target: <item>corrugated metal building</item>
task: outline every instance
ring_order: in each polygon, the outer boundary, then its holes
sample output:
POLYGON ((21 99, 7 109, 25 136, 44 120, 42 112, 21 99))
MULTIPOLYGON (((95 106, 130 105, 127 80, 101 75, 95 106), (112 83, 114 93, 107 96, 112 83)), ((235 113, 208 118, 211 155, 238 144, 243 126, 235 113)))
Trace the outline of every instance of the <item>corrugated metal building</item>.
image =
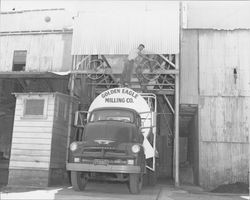
MULTIPOLYGON (((1 14, 1 24, 5 24, 0 36, 0 65, 1 77, 7 77, 18 78, 19 84, 28 91, 47 91, 49 87, 43 88, 38 87, 47 84, 39 82, 34 87, 33 80, 38 77, 54 77, 45 73, 51 71, 61 72, 71 70, 72 55, 80 56, 94 54, 104 54, 117 72, 121 72, 126 54, 140 43, 144 43, 149 53, 172 54, 180 54, 180 131, 182 148, 180 152, 187 155, 182 157, 185 161, 189 161, 191 168, 181 169, 181 182, 193 182, 208 189, 214 188, 221 184, 240 182, 248 182, 249 159, 250 93, 250 60, 249 56, 250 48, 250 19, 249 14, 250 6, 249 2, 182 2, 181 14, 179 11, 179 2, 163 2, 137 1, 131 6, 131 2, 86 2, 86 6, 79 8, 79 14, 75 19, 74 31, 72 28, 72 16, 61 10, 31 11, 8 13, 1 14), (27 62, 25 72, 12 73, 14 50, 21 51, 27 51, 27 62), (23 81, 17 73, 30 77, 31 81, 23 81), (126 8, 129 13, 117 13, 118 8, 126 8), (14 23, 4 23, 15 18, 14 23), (117 18, 112 17, 111 12, 115 13, 117 18), (41 76, 34 72, 44 72, 41 76), (65 15, 65 21, 59 20, 65 15), (82 12, 85 8, 89 12, 82 12)), ((165 122, 163 115, 161 119, 161 156, 161 176, 173 176, 172 144, 168 137, 170 131, 165 122)), ((0 122, 10 135, 12 131, 14 111, 12 102, 8 110, 1 108, 0 113, 5 115, 0 122)), ((14 86, 9 79, 2 82, 1 94, 1 102, 4 107, 13 100, 10 94, 6 95, 3 91, 14 91, 14 86)), ((51 84, 51 91, 67 92, 67 80, 63 85, 59 82, 51 84)), ((4 156, 10 153, 9 145, 0 150, 4 152, 4 156)), ((7 137, 1 144, 10 143, 11 139, 7 137)), ((0 168, 5 169, 9 165, 0 164, 0 168)), ((170 112, 169 109, 162 108, 163 111, 170 112)), ((19 87, 16 92, 23 92, 19 87)))
MULTIPOLYGON (((179 2, 169 2, 159 1, 155 2, 145 1, 140 2, 114 2, 116 3, 105 2, 91 3, 87 3, 83 6, 78 15, 75 19, 73 28, 72 51, 76 66, 82 62, 83 58, 89 55, 100 55, 104 55, 111 66, 112 72, 116 74, 121 74, 127 59, 127 54, 133 49, 137 48, 139 44, 144 44, 146 49, 143 53, 153 55, 159 54, 162 55, 171 55, 176 58, 179 56, 179 39, 180 31, 179 20, 180 22, 179 2)), ((159 171, 159 177, 164 178, 173 176, 173 141, 172 136, 173 128, 173 116, 170 110, 164 101, 160 101, 159 111, 169 113, 159 116, 159 127, 158 132, 159 138, 158 140, 160 156, 159 171)), ((92 99, 98 93, 93 85, 92 93, 92 99)), ((80 93, 86 98, 86 90, 80 93)), ((134 82, 139 81, 135 77, 134 82)), ((171 98, 175 98, 172 93, 171 98)), ((85 69, 82 66, 81 70, 85 69)), ((105 84, 105 81, 100 84, 105 84)), ((176 71, 178 69, 176 64, 176 71)))
POLYGON ((239 182, 243 182, 248 183, 249 160, 249 137, 250 115, 250 70, 249 66, 250 62, 249 56, 250 48, 250 22, 249 18, 250 2, 189 2, 184 5, 184 21, 181 57, 181 103, 198 103, 199 107, 198 111, 193 121, 190 125, 191 143, 191 152, 198 152, 193 154, 192 159, 194 166, 194 173, 198 175, 194 181, 205 188, 210 189, 217 187, 218 185, 239 182))
MULTIPOLYGON (((111 12, 112 7, 107 7, 107 9, 100 12, 98 12, 98 6, 95 11, 88 11, 87 9, 79 13, 74 22, 74 28, 72 46, 72 55, 88 55, 92 54, 117 55, 126 55, 132 49, 137 47, 139 43, 145 44, 147 51, 148 51, 154 54, 177 54, 179 51, 179 2, 158 2, 158 6, 152 7, 150 2, 141 2, 142 8, 135 10, 129 8, 127 9, 119 7, 111 12), (143 6, 148 6, 148 9, 147 9, 143 6)), ((99 7, 105 6, 106 2, 100 3, 99 7)), ((113 7, 117 7, 114 4, 113 7)))

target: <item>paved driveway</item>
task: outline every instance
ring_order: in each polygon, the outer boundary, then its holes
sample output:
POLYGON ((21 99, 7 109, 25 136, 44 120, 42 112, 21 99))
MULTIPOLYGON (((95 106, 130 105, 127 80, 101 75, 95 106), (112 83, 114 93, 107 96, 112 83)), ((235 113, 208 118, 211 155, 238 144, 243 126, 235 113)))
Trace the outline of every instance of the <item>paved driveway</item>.
POLYGON ((249 199, 248 196, 232 195, 223 195, 207 193, 199 192, 189 192, 182 189, 177 189, 170 185, 158 185, 154 187, 144 187, 140 195, 131 195, 128 190, 127 186, 125 184, 113 183, 89 183, 85 191, 81 192, 76 192, 70 187, 61 187, 41 189, 33 189, 11 188, 3 190, 0 194, 0 200, 9 199, 46 199, 50 200, 65 199, 70 199, 75 200, 79 199, 84 200, 93 200, 91 199, 100 200, 163 200, 244 200, 249 199))

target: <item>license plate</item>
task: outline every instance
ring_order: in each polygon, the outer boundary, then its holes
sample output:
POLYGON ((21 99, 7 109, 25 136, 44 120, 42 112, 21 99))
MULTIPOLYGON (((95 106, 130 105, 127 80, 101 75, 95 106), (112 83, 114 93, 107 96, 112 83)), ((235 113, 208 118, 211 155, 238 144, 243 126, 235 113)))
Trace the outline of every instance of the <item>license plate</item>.
POLYGON ((94 161, 94 165, 108 165, 108 160, 96 159, 94 161))

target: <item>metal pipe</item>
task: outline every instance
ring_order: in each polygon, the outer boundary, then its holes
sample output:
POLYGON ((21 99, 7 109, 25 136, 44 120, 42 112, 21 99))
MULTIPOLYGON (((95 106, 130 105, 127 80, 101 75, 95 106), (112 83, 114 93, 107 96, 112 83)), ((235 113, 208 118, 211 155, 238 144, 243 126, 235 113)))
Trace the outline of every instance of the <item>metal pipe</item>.
MULTIPOLYGON (((69 151, 70 140, 72 127, 72 117, 73 105, 74 101, 73 103, 74 94, 75 80, 76 74, 70 74, 69 83, 70 100, 69 111, 69 118, 68 125, 67 142, 66 159, 66 163, 68 163, 69 154, 68 150, 69 151)), ((76 63, 75 60, 76 62, 76 57, 74 54, 73 59, 73 66, 74 68, 76 63)))
MULTIPOLYGON (((176 74, 175 77, 175 186, 178 187, 179 187, 180 183, 179 182, 179 74, 176 74)), ((176 68, 179 69, 179 56, 180 55, 176 54, 176 68)))

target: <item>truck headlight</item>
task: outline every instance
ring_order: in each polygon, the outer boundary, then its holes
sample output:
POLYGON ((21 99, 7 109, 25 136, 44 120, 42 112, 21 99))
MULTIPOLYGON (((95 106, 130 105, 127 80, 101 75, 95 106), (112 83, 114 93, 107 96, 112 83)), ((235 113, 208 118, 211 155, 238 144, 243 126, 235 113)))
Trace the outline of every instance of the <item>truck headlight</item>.
POLYGON ((70 148, 71 151, 75 151, 78 147, 78 144, 76 142, 72 142, 74 143, 71 143, 70 148))
POLYGON ((138 153, 140 150, 140 146, 136 144, 134 145, 133 145, 131 149, 133 153, 138 153))

